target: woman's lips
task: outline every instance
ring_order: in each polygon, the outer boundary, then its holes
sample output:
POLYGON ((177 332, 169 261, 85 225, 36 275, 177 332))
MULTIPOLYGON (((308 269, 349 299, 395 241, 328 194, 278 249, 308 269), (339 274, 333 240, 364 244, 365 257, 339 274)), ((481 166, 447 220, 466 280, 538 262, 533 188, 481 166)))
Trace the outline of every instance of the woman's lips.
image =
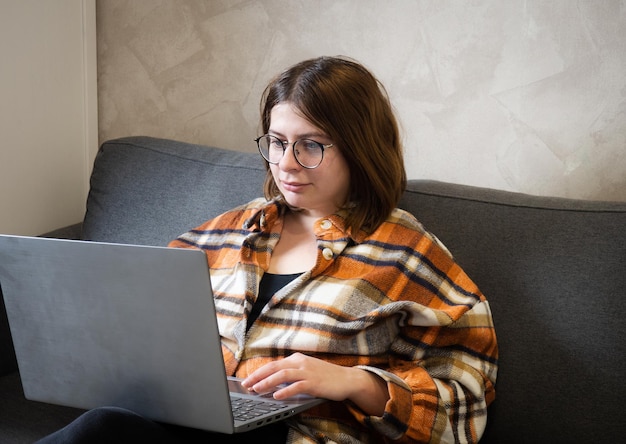
POLYGON ((309 184, 304 183, 292 182, 281 181, 282 184, 284 189, 288 191, 295 192, 299 192, 309 184))

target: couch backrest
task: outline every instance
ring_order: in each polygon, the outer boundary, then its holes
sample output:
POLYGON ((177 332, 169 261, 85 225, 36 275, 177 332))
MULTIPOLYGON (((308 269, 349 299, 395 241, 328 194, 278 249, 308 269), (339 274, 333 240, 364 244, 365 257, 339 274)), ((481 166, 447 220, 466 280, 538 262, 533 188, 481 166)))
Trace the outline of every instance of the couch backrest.
MULTIPOLYGON (((501 357, 496 400, 490 409, 489 425, 483 443, 557 443, 620 442, 626 435, 626 425, 620 416, 622 400, 626 398, 626 343, 626 203, 593 202, 542 197, 426 181, 411 181, 400 205, 410 211, 444 242, 490 300, 498 337, 501 357)), ((265 169, 257 153, 239 153, 166 140, 137 137, 104 142, 96 160, 84 224, 84 238, 103 241, 163 245, 181 233, 228 208, 261 195, 265 169)))
POLYGON ((237 205, 262 195, 265 168, 261 156, 256 153, 244 153, 168 140, 145 137, 130 137, 104 142, 97 155, 92 173, 86 213, 83 225, 83 239, 149 245, 165 245, 179 235, 209 219, 237 205))
POLYGON ((500 361, 496 398, 490 412, 488 429, 483 443, 566 443, 621 442, 626 435, 626 422, 618 414, 622 400, 626 398, 626 249, 626 203, 594 202, 542 197, 442 183, 415 181, 409 184, 401 206, 407 208, 446 244, 461 265, 486 295, 492 308, 500 350, 500 361))

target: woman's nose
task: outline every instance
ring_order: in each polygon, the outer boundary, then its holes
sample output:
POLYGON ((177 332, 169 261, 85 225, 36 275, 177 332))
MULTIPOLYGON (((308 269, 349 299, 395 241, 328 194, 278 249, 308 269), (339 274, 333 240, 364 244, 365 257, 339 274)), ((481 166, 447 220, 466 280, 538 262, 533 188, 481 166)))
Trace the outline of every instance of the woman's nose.
POLYGON ((294 148, 293 144, 285 144, 287 145, 283 153, 283 155, 278 164, 280 168, 284 170, 299 169, 301 166, 297 160, 295 156, 294 148))

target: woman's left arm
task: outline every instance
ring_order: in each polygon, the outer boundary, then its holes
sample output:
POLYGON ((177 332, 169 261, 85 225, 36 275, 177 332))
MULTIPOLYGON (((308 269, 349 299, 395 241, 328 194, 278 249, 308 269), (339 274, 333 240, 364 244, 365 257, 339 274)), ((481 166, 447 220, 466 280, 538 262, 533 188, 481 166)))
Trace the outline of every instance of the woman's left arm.
POLYGON ((445 326, 425 328, 417 327, 408 327, 403 330, 400 340, 409 344, 420 344, 414 350, 420 354, 419 359, 410 359, 397 356, 386 370, 390 375, 388 379, 391 398, 387 405, 385 413, 381 418, 370 417, 366 412, 352 411, 360 422, 372 426, 388 436, 403 433, 400 442, 438 442, 475 443, 482 437, 487 419, 487 407, 495 398, 495 387, 498 353, 496 339, 488 303, 482 301, 475 305, 457 320, 445 326))

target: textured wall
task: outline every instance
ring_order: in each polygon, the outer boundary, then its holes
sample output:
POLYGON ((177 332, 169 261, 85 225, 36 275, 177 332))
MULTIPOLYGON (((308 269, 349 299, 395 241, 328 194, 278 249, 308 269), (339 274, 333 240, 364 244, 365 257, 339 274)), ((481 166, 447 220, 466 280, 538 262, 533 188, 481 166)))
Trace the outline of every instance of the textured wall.
POLYGON ((100 141, 126 135, 152 135, 246 151, 255 150, 252 140, 257 134, 259 96, 270 77, 292 63, 317 55, 348 55, 367 65, 386 85, 403 127, 409 178, 427 178, 539 194, 570 197, 626 200, 626 1, 518 0, 435 1, 323 0, 204 1, 200 0, 107 0, 97 2, 100 141))

